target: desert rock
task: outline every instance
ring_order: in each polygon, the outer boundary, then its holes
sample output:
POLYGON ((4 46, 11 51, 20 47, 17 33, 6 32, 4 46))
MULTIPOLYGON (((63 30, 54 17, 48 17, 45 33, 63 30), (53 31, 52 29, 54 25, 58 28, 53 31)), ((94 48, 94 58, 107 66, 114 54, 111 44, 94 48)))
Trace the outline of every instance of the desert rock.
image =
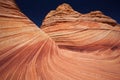
POLYGON ((118 23, 116 21, 108 16, 104 15, 101 11, 92 11, 89 13, 83 14, 78 12, 74 10, 73 9, 69 4, 64 3, 62 4, 55 9, 57 10, 53 10, 48 13, 43 22, 42 27, 49 26, 50 25, 59 22, 57 23, 62 22, 68 22, 72 21, 70 22, 75 21, 93 21, 102 23, 106 23, 110 25, 114 26, 118 23))
MULTIPOLYGON (((84 20, 85 19, 81 19, 78 17, 84 15, 73 10, 68 4, 62 4, 64 5, 58 7, 57 10, 50 12, 50 15, 48 14, 43 23, 42 28, 41 30, 23 14, 20 12, 15 3, 13 0, 0 0, 0 10, 1 8, 0 15, 0 80, 120 80, 120 63, 119 65, 120 59, 120 30, 119 26, 116 22, 116 21, 110 18, 109 19, 105 17, 106 18, 105 22, 101 22, 98 17, 98 21, 92 20, 91 19, 91 18, 84 20), (113 25, 107 23, 115 23, 114 28, 113 25), (61 15, 67 15, 60 17, 61 13, 65 13, 61 15), (53 19, 53 22, 49 21, 53 19), (69 12, 70 14, 67 13, 69 12)), ((91 14, 99 13, 101 16, 101 12, 95 12, 91 14)), ((88 13, 87 17, 90 14, 88 13)))
MULTIPOLYGON (((100 11, 93 11, 89 13, 85 14, 78 13, 78 12, 73 10, 68 4, 61 4, 56 10, 50 11, 46 17, 43 22, 43 24, 41 27, 44 32, 45 32, 54 40, 61 50, 61 59, 62 59, 61 63, 66 61, 66 66, 62 65, 61 65, 65 71, 62 72, 72 77, 69 79, 74 80, 118 80, 120 79, 119 75, 120 75, 119 71, 120 71, 119 66, 120 68, 119 60, 120 62, 120 28, 118 23, 113 19, 105 15, 100 11), (67 6, 64 8, 62 7, 67 6), (58 10, 59 7, 59 12, 58 10)), ((61 64, 59 63, 58 63, 59 65, 61 64)))

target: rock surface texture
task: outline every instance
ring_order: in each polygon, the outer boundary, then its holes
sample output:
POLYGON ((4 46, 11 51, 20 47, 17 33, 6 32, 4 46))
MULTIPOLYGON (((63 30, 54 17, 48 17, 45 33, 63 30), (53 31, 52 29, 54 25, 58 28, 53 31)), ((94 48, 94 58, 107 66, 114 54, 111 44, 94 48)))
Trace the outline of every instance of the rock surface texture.
POLYGON ((26 17, 20 12, 13 0, 0 0, 0 56, 0 80, 120 80, 120 26, 116 21, 109 17, 102 14, 102 12, 98 11, 91 12, 87 14, 82 14, 75 11, 67 4, 63 4, 59 6, 56 10, 51 11, 46 17, 41 27, 43 29, 40 29, 26 17))

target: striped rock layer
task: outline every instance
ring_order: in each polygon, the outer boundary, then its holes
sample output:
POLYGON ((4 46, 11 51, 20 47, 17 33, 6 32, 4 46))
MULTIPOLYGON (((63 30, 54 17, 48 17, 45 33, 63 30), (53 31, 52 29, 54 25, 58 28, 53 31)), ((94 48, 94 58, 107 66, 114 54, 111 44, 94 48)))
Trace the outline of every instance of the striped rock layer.
MULTIPOLYGON (((69 5, 65 4, 62 5, 57 8, 57 10, 53 11, 53 13, 48 14, 44 21, 43 20, 42 30, 40 29, 33 23, 23 14, 22 14, 16 6, 15 2, 12 0, 0 0, 0 56, 0 80, 120 80, 120 28, 118 23, 114 20, 109 17, 105 16, 101 18, 94 15, 94 11, 91 19, 91 13, 85 14, 84 16, 76 11, 73 10, 69 5), (66 13, 64 14, 60 15, 62 14, 60 13, 66 13), (87 19, 88 15, 90 15, 89 18, 88 17, 87 19), (81 18, 83 17, 84 19, 81 18)), ((96 11, 97 15, 102 15, 102 13, 98 11, 96 11)))

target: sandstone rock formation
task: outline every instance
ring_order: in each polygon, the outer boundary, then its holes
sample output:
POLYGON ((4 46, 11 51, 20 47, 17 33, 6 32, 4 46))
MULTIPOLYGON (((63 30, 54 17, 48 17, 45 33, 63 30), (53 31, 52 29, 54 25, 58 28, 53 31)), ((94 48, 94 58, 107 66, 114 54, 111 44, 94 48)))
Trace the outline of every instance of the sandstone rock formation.
MULTIPOLYGON (((0 0, 0 80, 44 80, 41 78, 45 75, 41 74, 45 72, 44 71, 41 64, 44 63, 44 61, 43 56, 47 55, 46 48, 48 52, 53 54, 56 52, 51 52, 52 50, 52 45, 54 48, 54 42, 41 30, 26 17, 22 14, 16 6, 13 0, 0 0), (43 53, 45 54, 42 54, 43 53), (42 61, 43 59, 43 62, 42 61)), ((47 64, 47 61, 46 62, 47 64)))
POLYGON ((49 13, 45 19, 42 26, 42 30, 40 29, 35 25, 26 17, 20 12, 13 0, 0 0, 0 10, 1 8, 0 15, 0 80, 120 80, 120 28, 116 21, 104 15, 100 12, 99 11, 86 14, 81 14, 76 11, 73 10, 69 5, 65 4, 61 5, 57 9, 49 13), (102 15, 102 18, 100 18, 100 15, 102 15), (92 13, 92 18, 91 16, 92 13))
POLYGON ((106 23, 110 25, 114 25, 113 26, 117 24, 117 22, 111 18, 107 16, 106 16, 100 11, 93 11, 89 13, 85 14, 82 14, 78 12, 73 10, 71 6, 69 4, 63 3, 62 5, 58 6, 56 10, 53 10, 48 13, 48 14, 45 18, 43 22, 42 27, 44 27, 48 25, 49 26, 50 25, 59 22, 57 23, 61 22, 76 21, 93 21, 97 22, 106 23))
POLYGON ((73 79, 70 80, 75 80, 119 80, 120 78, 120 72, 119 74, 120 68, 119 60, 120 62, 120 27, 118 23, 116 21, 109 17, 105 15, 101 12, 99 11, 95 11, 85 14, 78 13, 78 12, 73 10, 68 4, 61 4, 56 10, 50 11, 43 22, 42 26, 41 26, 43 31, 44 31, 54 40, 61 50, 62 51, 61 56, 65 57, 63 58, 61 58, 64 64, 65 60, 66 62, 66 66, 62 66, 64 70, 68 70, 66 71, 62 71, 66 74, 67 72, 73 79), (69 67, 65 67, 68 66, 69 64, 69 67))
POLYGON ((79 51, 81 47, 82 48, 85 49, 87 48, 83 48, 86 46, 90 48, 95 48, 100 47, 104 48, 105 47, 115 47, 119 45, 120 44, 119 42, 120 32, 119 34, 120 28, 118 23, 117 25, 117 22, 111 18, 105 15, 101 12, 99 11, 95 11, 85 14, 81 14, 73 10, 70 6, 70 5, 63 3, 65 4, 59 5, 57 9, 52 11, 49 13, 48 14, 43 22, 42 26, 41 26, 43 31, 44 30, 50 37, 54 39, 59 46, 67 46, 71 47, 76 46, 78 48, 79 45, 79 51), (92 46, 97 46, 95 47, 90 47, 92 46), (115 37, 116 34, 117 37, 115 37), (113 25, 114 23, 114 27, 113 25), (113 35, 114 33, 115 35, 113 35), (105 46, 103 47, 101 46, 105 46), (116 43, 117 42, 119 43, 116 43))

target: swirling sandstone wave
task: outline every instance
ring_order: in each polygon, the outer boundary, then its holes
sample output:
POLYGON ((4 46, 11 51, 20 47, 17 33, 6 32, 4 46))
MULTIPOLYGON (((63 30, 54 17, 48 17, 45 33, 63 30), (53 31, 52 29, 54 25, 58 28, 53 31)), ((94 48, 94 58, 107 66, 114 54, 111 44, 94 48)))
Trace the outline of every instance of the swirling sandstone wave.
MULTIPOLYGON (((79 77, 73 79, 80 80, 119 80, 120 78, 120 72, 119 74, 120 68, 120 42, 120 27, 117 23, 116 21, 109 17, 104 15, 102 12, 98 11, 96 11, 85 14, 78 13, 78 12, 73 10, 68 4, 62 4, 55 10, 51 11, 46 17, 41 27, 42 27, 42 30, 46 32, 56 43, 58 45, 62 52, 62 56, 64 56, 63 61, 64 63, 65 59, 68 63, 68 65, 66 62, 66 66, 70 65, 69 66, 67 74, 71 72, 70 76, 71 75, 74 77, 78 75, 79 77)), ((63 69, 66 70, 65 66, 63 69)))
MULTIPOLYGON (((16 6, 13 0, 1 0, 0 3, 0 9, 3 11, 0 11, 0 80, 120 80, 120 29, 117 24, 116 27, 113 27, 107 23, 103 23, 92 21, 74 21, 76 22, 69 20, 71 21, 62 22, 64 21, 55 22, 53 25, 50 21, 49 25, 45 24, 42 30, 38 28, 27 18, 22 14, 16 6), (44 30, 45 32, 41 31, 44 30)), ((62 9, 67 8, 69 11, 70 6, 66 5, 69 7, 63 6, 58 7, 59 12, 62 9)), ((111 20, 111 22, 116 24, 115 22, 111 20)))

